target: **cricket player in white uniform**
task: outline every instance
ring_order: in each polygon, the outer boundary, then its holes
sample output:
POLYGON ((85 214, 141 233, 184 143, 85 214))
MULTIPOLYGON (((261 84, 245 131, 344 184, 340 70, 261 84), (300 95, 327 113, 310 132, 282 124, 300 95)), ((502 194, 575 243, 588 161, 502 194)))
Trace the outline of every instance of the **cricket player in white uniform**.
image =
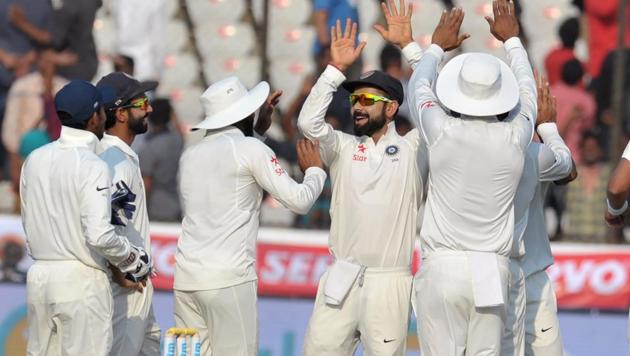
MULTIPOLYGON (((101 91, 110 90, 113 94, 112 99, 103 103, 106 117, 106 133, 101 141, 101 151, 99 155, 108 165, 112 179, 114 195, 118 192, 125 194, 132 199, 116 209, 112 212, 117 234, 124 236, 132 243, 141 246, 146 250, 150 250, 149 220, 146 205, 146 196, 137 154, 130 147, 136 135, 144 133, 148 130, 147 116, 153 111, 145 92, 155 89, 157 83, 153 82, 141 83, 124 73, 116 72, 104 76, 96 85, 101 91)), ((113 278, 111 286, 114 299, 113 328, 113 345, 111 355, 127 355, 131 356, 160 354, 160 329, 154 317, 152 304, 153 288, 150 279, 135 283, 124 278, 116 268, 111 267, 113 278)))
MULTIPOLYGON (((626 147, 619 162, 610 178, 607 193, 607 210, 604 217, 607 224, 612 227, 620 228, 624 226, 624 219, 628 212, 628 193, 630 190, 630 141, 626 147)), ((630 316, 629 314, 628 337, 628 341, 630 345, 630 316)))
POLYGON ((527 55, 518 37, 519 31, 513 4, 502 0, 493 2, 494 19, 487 17, 492 34, 504 43, 510 67, 493 56, 480 53, 470 53, 457 56, 447 63, 438 76, 437 69, 445 51, 457 48, 469 35, 459 33, 464 14, 461 9, 444 12, 433 34, 431 46, 422 54, 417 44, 411 43, 404 48, 405 57, 412 62, 413 74, 409 82, 410 106, 429 148, 429 188, 421 234, 423 261, 415 282, 418 329, 422 354, 429 356, 496 354, 500 352, 501 338, 506 315, 505 310, 509 279, 509 258, 514 230, 514 197, 522 171, 526 149, 532 138, 536 113, 536 86, 527 55), (414 59, 421 56, 420 61, 414 65, 414 59))
MULTIPOLYGON (((570 151, 560 136, 555 122, 556 118, 555 101, 549 93, 549 85, 544 77, 538 76, 537 81, 538 103, 537 107, 536 132, 544 144, 533 142, 528 146, 522 175, 519 183, 514 201, 515 230, 510 259, 510 281, 507 305, 507 315, 501 347, 501 356, 521 356, 526 354, 526 323, 526 307, 532 312, 541 312, 538 307, 540 293, 526 295, 525 277, 522 268, 523 264, 530 256, 535 257, 537 252, 533 250, 531 256, 525 248, 524 234, 529 223, 530 205, 534 204, 538 187, 545 182, 558 181, 563 180, 571 175, 573 166, 570 151), (536 308, 532 308, 529 304, 537 304, 536 308)), ((539 355, 561 355, 562 350, 557 325, 553 325, 557 330, 545 330, 546 335, 557 335, 558 351, 551 354, 543 353, 539 355)), ((535 334, 532 322, 536 319, 530 315, 528 326, 528 347, 531 351, 532 338, 535 334)), ((549 249, 547 241, 547 246, 529 246, 536 249, 549 249)), ((545 323, 551 320, 539 321, 545 323)), ((543 222, 538 222, 545 226, 543 222)))
POLYGON ((304 214, 309 210, 321 192, 326 178, 316 144, 302 139, 298 144, 298 161, 305 174, 303 184, 296 183, 282 167, 273 151, 253 136, 255 131, 262 135, 269 128, 271 114, 280 94, 276 92, 269 96, 269 85, 265 82, 260 83, 249 92, 236 77, 229 77, 210 86, 200 98, 207 118, 194 128, 207 131, 202 140, 185 151, 180 160, 180 187, 184 211, 182 235, 178 241, 174 287, 175 293, 175 319, 177 327, 197 328, 201 337, 203 355, 224 356, 257 355, 257 279, 255 267, 256 247, 261 202, 264 190, 293 212, 304 214), (262 106, 258 121, 254 127, 254 114, 262 106))
POLYGON ((30 154, 22 169, 20 194, 23 221, 29 252, 34 261, 28 272, 27 281, 28 328, 28 355, 108 355, 112 344, 112 294, 107 273, 108 262, 136 279, 145 278, 150 272, 150 259, 142 247, 136 247, 123 236, 117 234, 111 224, 110 190, 111 182, 107 165, 94 153, 104 130, 104 121, 98 114, 102 102, 101 93, 86 81, 72 81, 58 92, 55 98, 55 106, 63 127, 59 139, 36 150, 30 154))
POLYGON ((333 193, 330 211, 332 223, 329 240, 329 250, 336 260, 320 280, 314 308, 305 337, 304 355, 352 355, 360 341, 367 355, 405 355, 412 286, 411 265, 416 234, 416 219, 423 192, 423 173, 426 177, 426 149, 416 128, 404 136, 397 135, 393 120, 404 99, 402 83, 383 72, 377 71, 365 73, 356 81, 345 82, 344 73, 360 55, 365 43, 355 45, 356 25, 347 20, 344 34, 339 20, 331 32, 331 62, 319 78, 306 100, 298 118, 298 128, 308 139, 319 140, 323 160, 330 169, 333 193), (335 130, 323 120, 334 93, 340 85, 349 91, 355 132, 354 136, 335 130))

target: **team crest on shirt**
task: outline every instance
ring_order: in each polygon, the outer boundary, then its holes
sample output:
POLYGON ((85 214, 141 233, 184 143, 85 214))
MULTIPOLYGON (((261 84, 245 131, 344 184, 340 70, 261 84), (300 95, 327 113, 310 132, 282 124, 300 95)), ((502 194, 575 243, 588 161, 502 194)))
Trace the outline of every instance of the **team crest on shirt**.
POLYGON ((385 149, 385 153, 390 156, 392 156, 396 155, 399 151, 399 147, 395 145, 390 145, 385 149))

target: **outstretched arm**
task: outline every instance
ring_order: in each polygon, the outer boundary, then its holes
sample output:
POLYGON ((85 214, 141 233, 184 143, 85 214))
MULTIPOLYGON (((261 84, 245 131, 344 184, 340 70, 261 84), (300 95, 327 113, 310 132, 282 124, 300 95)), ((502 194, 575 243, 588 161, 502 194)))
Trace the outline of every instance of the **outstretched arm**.
POLYGON ((304 136, 313 141, 319 141, 324 162, 328 165, 335 159, 341 143, 341 133, 334 130, 330 125, 325 122, 325 114, 339 85, 346 79, 343 73, 349 66, 357 60, 366 44, 362 42, 355 46, 355 40, 357 32, 357 25, 347 18, 345 30, 342 34, 341 22, 337 21, 336 26, 331 28, 331 62, 319 78, 307 98, 298 117, 298 128, 304 136))
POLYGON ((492 35, 498 40, 504 43, 504 46, 511 69, 517 80, 519 87, 520 97, 519 101, 520 109, 518 115, 512 122, 517 125, 518 133, 518 138, 522 148, 525 149, 530 142, 533 135, 534 126, 537 110, 537 98, 536 85, 532 69, 529 62, 527 54, 518 36, 520 32, 515 10, 514 3, 506 0, 493 0, 493 12, 494 18, 487 16, 485 18, 489 24, 492 35))
POLYGON ((444 52, 457 48, 469 35, 459 33, 464 16, 463 10, 456 8, 449 11, 444 11, 432 37, 432 44, 425 52, 418 63, 410 80, 409 85, 410 98, 409 103, 412 118, 416 125, 420 128, 425 140, 430 146, 440 134, 448 117, 439 105, 433 90, 433 84, 437 76, 437 68, 443 57, 444 52))

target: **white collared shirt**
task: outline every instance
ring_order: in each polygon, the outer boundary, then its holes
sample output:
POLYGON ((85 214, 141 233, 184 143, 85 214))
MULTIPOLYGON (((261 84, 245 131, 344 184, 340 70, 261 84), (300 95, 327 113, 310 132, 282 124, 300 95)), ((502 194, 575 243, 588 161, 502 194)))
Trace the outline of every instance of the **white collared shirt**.
POLYGON ((326 164, 330 169, 333 191, 330 211, 331 223, 329 242, 330 251, 336 258, 348 260, 370 267, 405 267, 410 265, 415 241, 418 209, 422 196, 427 167, 426 148, 422 143, 417 128, 402 136, 397 135, 393 121, 387 125, 387 131, 375 144, 371 137, 350 135, 334 129, 324 121, 326 111, 338 86, 345 80, 345 76, 333 66, 327 66, 308 96, 298 118, 298 124, 301 131, 308 139, 320 141, 320 150, 326 164))
POLYGON ((88 131, 78 130, 63 126, 59 139, 36 150, 29 155, 22 168, 20 190, 22 218, 30 256, 35 260, 77 260, 89 266, 106 270, 106 259, 116 266, 128 257, 131 248, 127 239, 116 234, 114 228, 110 223, 110 190, 111 182, 107 166, 94 152, 99 141, 96 136, 88 131))
POLYGON ((420 128, 423 136, 428 143, 430 164, 428 196, 421 233, 423 252, 427 256, 436 251, 445 250, 491 252, 509 257, 514 231, 513 201, 523 167, 526 148, 531 140, 537 111, 536 100, 536 85, 526 52, 518 38, 511 38, 504 43, 511 68, 517 79, 520 93, 519 104, 504 121, 499 121, 494 117, 471 117, 463 115, 459 118, 452 117, 443 109, 433 91, 433 85, 437 75, 437 68, 443 57, 443 51, 438 45, 431 45, 423 54, 416 42, 407 46, 402 50, 414 70, 409 86, 411 118, 420 128))
POLYGON ((100 142, 100 150, 99 157, 107 163, 112 181, 112 185, 111 192, 114 193, 117 189, 116 184, 122 181, 128 186, 131 192, 136 195, 134 204, 136 209, 132 216, 131 221, 126 218, 123 213, 118 214, 125 226, 116 225, 115 228, 117 233, 128 238, 133 245, 143 247, 146 251, 150 253, 150 245, 149 222, 146 204, 146 198, 145 189, 139 166, 139 162, 137 154, 123 141, 118 137, 113 135, 105 134, 103 138, 100 142))
MULTIPOLYGON (((514 201, 515 228, 512 249, 510 257, 518 258, 525 256, 524 260, 537 259, 538 252, 547 249, 550 253, 549 241, 546 233, 544 221, 533 221, 532 224, 539 224, 540 226, 529 228, 530 209, 531 205, 540 205, 541 210, 543 201, 534 203, 534 199, 538 197, 537 191, 541 182, 549 182, 565 178, 571 173, 572 165, 571 152, 560 136, 555 123, 545 123, 538 126, 537 131, 544 143, 531 142, 526 153, 523 172, 517 190, 514 201), (527 237, 529 241, 525 241, 525 231, 530 228, 527 237), (542 233, 542 236, 532 236, 534 231, 538 234, 542 233), (526 243, 530 248, 526 249, 526 243), (546 246, 541 245, 543 241, 546 246)), ((536 216, 543 214, 532 214, 536 216)))
POLYGON ((178 242, 174 288, 178 290, 204 290, 228 287, 256 279, 255 263, 257 238, 261 202, 264 189, 285 206, 295 212, 305 214, 311 207, 323 189, 326 173, 318 167, 307 168, 302 185, 296 183, 281 166, 273 151, 257 139, 244 136, 240 129, 230 126, 223 129, 209 131, 202 140, 185 151, 180 160, 180 188, 183 210, 182 235, 178 242))

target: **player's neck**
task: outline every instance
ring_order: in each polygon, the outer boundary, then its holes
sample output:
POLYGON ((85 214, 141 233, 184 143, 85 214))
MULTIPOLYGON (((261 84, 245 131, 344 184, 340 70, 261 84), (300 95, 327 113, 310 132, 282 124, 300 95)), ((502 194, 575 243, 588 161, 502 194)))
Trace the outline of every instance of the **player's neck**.
POLYGON ((120 139, 124 142, 129 146, 131 146, 135 138, 135 134, 133 134, 128 128, 118 127, 120 126, 115 126, 107 130, 107 134, 118 137, 120 139))

